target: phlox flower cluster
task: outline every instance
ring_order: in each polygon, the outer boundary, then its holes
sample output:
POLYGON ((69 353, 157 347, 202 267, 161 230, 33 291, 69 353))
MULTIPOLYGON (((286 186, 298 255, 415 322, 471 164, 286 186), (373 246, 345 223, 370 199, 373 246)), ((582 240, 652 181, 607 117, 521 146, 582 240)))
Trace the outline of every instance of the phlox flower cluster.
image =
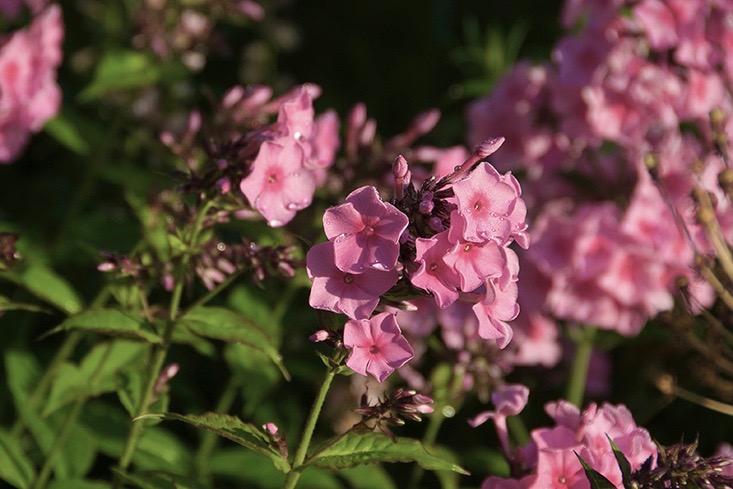
MULTIPOLYGON (((56 79, 58 68, 62 60, 62 43, 64 35, 64 28, 61 8, 56 4, 45 5, 45 2, 28 2, 33 16, 29 25, 5 36, 0 41, 0 162, 5 163, 11 162, 19 156, 32 134, 40 131, 45 123, 59 112, 61 104, 61 92, 56 79)), ((0 8, 1 15, 14 19, 22 10, 22 2, 8 2, 0 8)))
POLYGON ((561 18, 569 33, 554 46, 552 61, 535 67, 525 62, 515 65, 490 95, 474 102, 468 110, 469 138, 476 142, 481 134, 501 129, 510 141, 494 159, 498 168, 511 168, 524 174, 526 198, 535 212, 532 250, 526 256, 543 280, 524 280, 521 295, 537 295, 544 306, 531 312, 617 331, 625 335, 637 335, 647 320, 672 306, 675 278, 685 277, 697 306, 708 306, 714 297, 710 289, 694 272, 694 255, 711 250, 696 216, 696 205, 690 194, 697 187, 715 195, 712 206, 727 241, 733 242, 730 204, 716 183, 730 149, 723 135, 730 133, 733 102, 729 87, 733 71, 727 49, 733 39, 733 4, 708 0, 659 0, 625 1, 567 0, 561 18))
POLYGON ((217 109, 215 119, 204 130, 208 137, 220 142, 208 142, 203 165, 200 154, 196 152, 195 140, 203 125, 201 116, 197 111, 190 114, 186 133, 178 138, 167 132, 161 135, 161 140, 188 163, 190 173, 185 188, 190 191, 220 195, 236 195, 238 188, 246 199, 248 205, 239 209, 236 215, 241 218, 264 218, 270 227, 281 227, 291 221, 298 211, 310 206, 316 188, 324 183, 327 169, 332 165, 340 142, 338 136, 339 120, 334 111, 330 110, 316 117, 312 101, 320 95, 320 88, 310 83, 298 87, 276 99, 272 99, 272 90, 267 86, 234 87, 227 91, 217 109), (276 120, 269 122, 274 115, 276 120))
POLYGON ((636 425, 630 412, 625 406, 605 403, 601 406, 591 404, 581 412, 575 405, 563 400, 545 404, 545 411, 554 421, 554 426, 534 429, 531 433, 531 440, 524 446, 510 451, 505 417, 518 414, 528 402, 528 389, 521 385, 505 385, 492 395, 496 410, 479 414, 471 423, 475 427, 492 418, 495 425, 505 453, 510 462, 513 478, 488 477, 482 484, 481 489, 551 489, 555 488, 588 489, 590 485, 578 457, 580 457, 617 487, 623 489, 622 476, 609 440, 613 441, 630 463, 632 472, 640 469, 645 462, 650 461, 653 468, 657 455, 657 448, 646 429, 636 425))
MULTIPOLYGON (((477 323, 477 335, 503 348, 510 342, 513 333, 508 323, 518 315, 517 286, 518 260, 509 246, 514 241, 525 247, 530 244, 525 221, 526 210, 518 182, 510 173, 501 174, 484 160, 502 144, 503 138, 485 142, 451 173, 440 178, 430 177, 417 187, 411 182, 411 173, 404 157, 398 157, 393 166, 395 196, 391 203, 383 200, 375 186, 365 186, 352 191, 342 204, 328 209, 322 218, 328 242, 315 245, 307 254, 307 270, 313 283, 309 305, 349 316, 345 337, 355 328, 372 328, 372 340, 376 342, 375 330, 367 320, 384 298, 388 304, 420 296, 444 311, 453 306, 466 308, 477 323)), ((384 370, 382 363, 368 360, 356 347, 346 363, 357 372, 367 372, 382 380, 397 367, 384 370)), ((397 338, 403 352, 414 353, 394 321, 390 334, 397 338)))

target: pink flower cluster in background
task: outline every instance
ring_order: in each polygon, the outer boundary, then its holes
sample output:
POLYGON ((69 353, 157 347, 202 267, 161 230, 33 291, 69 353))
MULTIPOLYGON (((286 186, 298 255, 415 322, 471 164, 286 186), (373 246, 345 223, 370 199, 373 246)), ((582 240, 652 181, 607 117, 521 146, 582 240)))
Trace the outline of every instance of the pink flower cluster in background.
POLYGON ((551 489, 555 488, 586 489, 591 486, 578 459, 578 455, 617 487, 623 488, 622 475, 608 439, 615 443, 628 460, 632 471, 638 470, 648 459, 655 460, 657 456, 657 448, 647 430, 636 425, 630 412, 625 406, 605 403, 599 407, 594 402, 581 412, 575 405, 563 400, 545 404, 545 411, 555 422, 554 426, 532 430, 530 443, 511 452, 509 446, 506 417, 519 414, 528 402, 528 388, 520 385, 507 385, 500 388, 491 397, 497 409, 476 416, 471 424, 476 427, 491 418, 494 422, 505 453, 510 462, 514 478, 489 477, 482 484, 481 489, 551 489))
MULTIPOLYGON (((45 123, 60 110, 62 95, 56 79, 57 70, 62 60, 62 43, 64 35, 64 28, 61 9, 56 3, 45 7, 41 2, 28 2, 33 14, 30 25, 9 34, 0 41, 0 162, 7 163, 16 159, 25 147, 31 135, 40 131, 45 123)), ((13 18, 18 15, 22 7, 21 2, 9 2, 0 7, 3 15, 13 18)))
MULTIPOLYGON (((454 306, 475 319, 477 336, 504 348, 514 334, 508 323, 518 315, 517 286, 518 262, 514 253, 508 246, 515 241, 525 248, 530 244, 525 221, 526 209, 518 182, 510 173, 502 175, 484 160, 503 143, 503 138, 485 142, 451 173, 440 178, 432 177, 415 186, 406 159, 399 155, 393 167, 395 197, 391 203, 384 202, 374 186, 360 187, 348 195, 343 204, 327 209, 323 219, 325 233, 329 241, 312 247, 307 256, 307 270, 313 284, 310 297, 312 307, 346 315, 352 319, 346 326, 350 336, 357 327, 366 328, 369 317, 380 303, 380 298, 397 290, 412 289, 411 296, 421 295, 440 310, 446 310, 454 306)), ((368 371, 381 381, 386 377, 385 369, 370 371, 362 354, 354 348, 346 364, 359 373, 368 371)), ((392 333, 401 343, 404 339, 395 320, 392 333)), ((425 315, 430 310, 421 310, 419 315, 425 315)))
MULTIPOLYGON (((697 221, 691 191, 695 185, 722 197, 716 176, 725 166, 722 155, 731 148, 715 151, 715 136, 709 117, 714 109, 727 115, 722 128, 729 133, 733 122, 733 97, 730 90, 733 62, 725 54, 733 44, 733 3, 708 0, 671 0, 615 1, 570 0, 565 3, 562 20, 569 33, 554 46, 552 61, 535 67, 523 62, 514 66, 487 97, 475 101, 467 111, 471 142, 479 141, 483 134, 502 131, 509 141, 494 158, 498 168, 518 170, 523 176, 525 194, 536 224, 531 251, 525 255, 540 279, 524 281, 520 295, 539 298, 530 312, 607 329, 629 336, 638 334, 647 320, 672 307, 675 278, 686 277, 697 306, 708 306, 714 298, 710 288, 694 273, 694 254, 711 250, 697 221), (651 163, 654 168, 654 180, 646 167, 651 163)), ((733 224, 727 199, 721 198, 713 203, 727 241, 733 242, 733 224)))

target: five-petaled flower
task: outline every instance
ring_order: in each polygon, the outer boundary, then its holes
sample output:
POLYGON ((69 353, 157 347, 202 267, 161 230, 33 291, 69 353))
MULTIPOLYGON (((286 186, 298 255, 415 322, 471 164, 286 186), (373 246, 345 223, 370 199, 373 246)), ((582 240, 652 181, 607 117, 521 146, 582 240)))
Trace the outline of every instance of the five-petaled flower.
POLYGON ((344 329, 344 346, 352 351, 345 363, 352 369, 363 375, 371 374, 381 383, 395 370, 401 367, 414 356, 414 351, 402 334, 394 315, 389 313, 380 313, 369 319, 351 320, 346 323, 344 329))

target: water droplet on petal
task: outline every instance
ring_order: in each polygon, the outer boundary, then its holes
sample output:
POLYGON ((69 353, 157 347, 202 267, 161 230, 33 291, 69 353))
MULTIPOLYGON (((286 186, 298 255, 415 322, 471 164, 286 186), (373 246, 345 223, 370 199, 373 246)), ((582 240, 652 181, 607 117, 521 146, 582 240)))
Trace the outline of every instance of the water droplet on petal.
POLYGON ((300 206, 296 203, 291 202, 291 203, 286 204, 285 207, 288 210, 299 210, 300 208, 300 206))
POLYGON ((385 264, 378 262, 374 262, 373 264, 372 262, 369 266, 374 269, 384 271, 388 271, 389 269, 385 264))
POLYGON ((271 227, 280 227, 284 225, 284 222, 274 219, 268 221, 268 225, 271 227))

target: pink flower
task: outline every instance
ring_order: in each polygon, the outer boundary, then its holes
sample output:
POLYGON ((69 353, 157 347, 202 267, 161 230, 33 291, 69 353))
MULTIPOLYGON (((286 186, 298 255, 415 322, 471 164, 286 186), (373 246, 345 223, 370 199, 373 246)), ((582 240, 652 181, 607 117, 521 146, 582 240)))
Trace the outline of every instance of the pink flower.
POLYGON ((448 231, 444 231, 431 238, 419 238, 415 240, 416 252, 416 262, 420 265, 417 271, 410 278, 411 283, 415 286, 431 292, 440 308, 444 309, 457 300, 459 295, 458 290, 460 283, 460 278, 456 271, 443 260, 447 253, 453 246, 448 240, 448 231))
POLYGON ((543 449, 538 452, 537 477, 530 487, 540 489, 588 489, 590 485, 581 465, 574 452, 579 450, 581 446, 575 446, 575 450, 567 448, 559 449, 543 449))
POLYGON ((491 239, 502 245, 508 242, 513 238, 525 249, 529 244, 529 238, 526 232, 527 226, 524 221, 526 214, 526 208, 524 201, 520 198, 521 190, 517 181, 511 174, 501 175, 489 163, 482 163, 473 170, 468 177, 455 183, 453 189, 458 203, 459 211, 465 220, 464 237, 467 241, 481 242, 491 239))
POLYGON ((268 225, 275 227, 283 226, 293 218, 297 211, 310 205, 315 189, 315 180, 311 173, 302 167, 303 157, 302 149, 294 142, 287 142, 284 146, 273 142, 264 142, 260 148, 258 155, 252 164, 252 171, 240 184, 240 188, 251 204, 268 221, 268 225))
POLYGON ((491 398, 496 409, 493 411, 485 411, 468 421, 472 427, 476 427, 484 423, 489 419, 493 419, 504 453, 510 460, 512 456, 506 420, 508 416, 518 415, 528 403, 529 390, 526 386, 519 384, 506 384, 498 388, 492 393, 491 398))
POLYGON ((312 307, 344 314, 353 319, 359 319, 368 318, 378 304, 380 295, 388 291, 397 281, 399 277, 395 270, 387 271, 382 271, 374 269, 366 269, 360 274, 354 274, 340 270, 334 265, 334 247, 332 241, 315 245, 308 251, 306 259, 308 275, 313 282, 309 302, 312 307))
POLYGON ((64 34, 61 8, 54 4, 44 10, 33 19, 28 29, 20 30, 11 35, 0 48, 0 162, 9 162, 16 158, 28 141, 30 134, 40 131, 44 124, 58 112, 61 104, 61 92, 56 80, 56 71, 62 59, 61 46, 64 34))
POLYGON ((346 323, 344 329, 344 344, 347 348, 352 350, 346 362, 351 369, 363 375, 371 374, 381 383, 395 370, 401 367, 414 356, 414 351, 402 334, 394 315, 389 313, 380 313, 370 319, 351 320, 346 323))
POLYGON ((451 213, 451 226, 448 232, 448 238, 451 243, 455 243, 451 250, 444 257, 445 263, 455 270, 460 278, 460 289, 466 292, 470 292, 481 286, 487 278, 501 276, 507 263, 506 256, 503 248, 493 241, 486 241, 482 243, 467 241, 463 239, 463 221, 458 212, 451 213))
POLYGON ((499 348, 505 348, 513 337, 513 331, 507 322, 516 318, 519 313, 519 307, 517 303, 518 289, 516 282, 510 282, 504 290, 499 287, 496 279, 486 281, 486 298, 473 306, 473 310, 479 322, 478 334, 481 338, 495 340, 499 348))
POLYGON ((344 204, 330 208, 325 212, 323 220, 325 234, 334 244, 336 266, 341 270, 353 273, 359 273, 370 268, 384 271, 396 269, 399 252, 399 239, 408 224, 408 218, 391 204, 382 201, 376 188, 368 185, 355 190, 346 197, 344 204))

